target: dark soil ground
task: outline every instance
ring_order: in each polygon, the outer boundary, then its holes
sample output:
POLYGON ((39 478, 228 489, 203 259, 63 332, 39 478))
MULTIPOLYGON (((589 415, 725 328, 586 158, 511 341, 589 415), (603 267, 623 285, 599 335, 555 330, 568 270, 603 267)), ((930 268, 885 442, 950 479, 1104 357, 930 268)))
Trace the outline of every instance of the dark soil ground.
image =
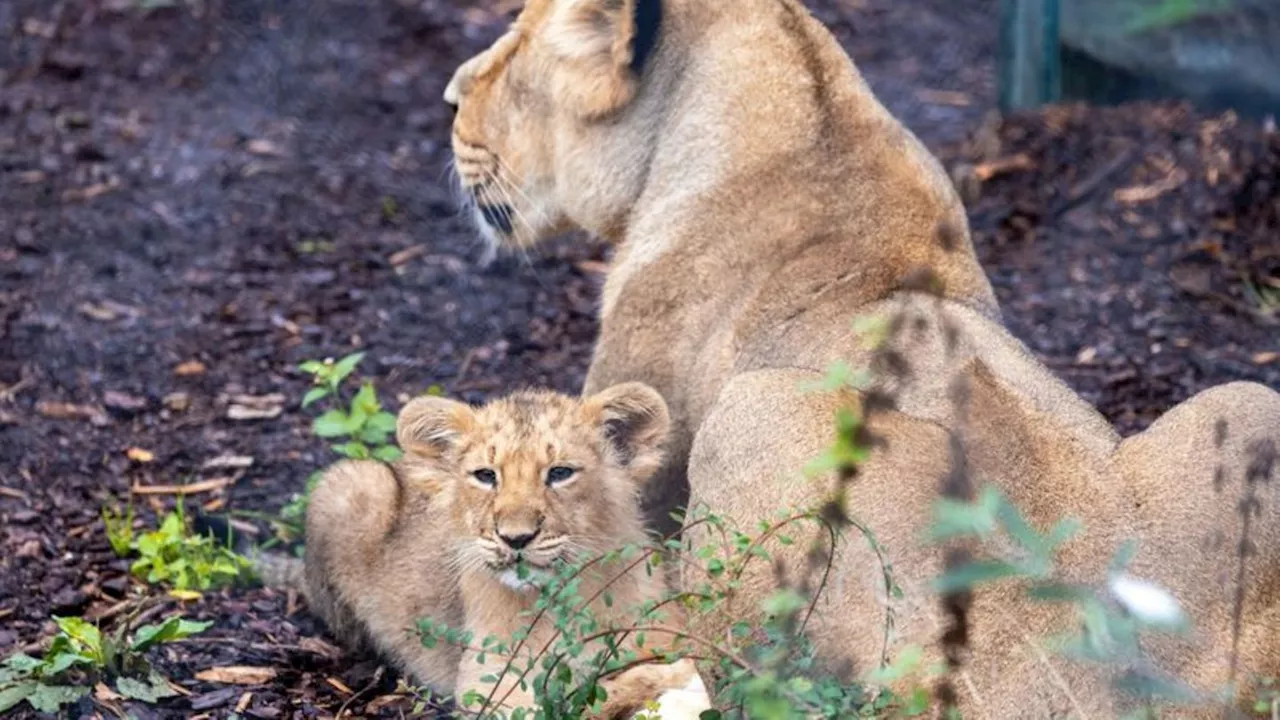
MULTIPOLYGON (((433 384, 471 401, 527 384, 576 390, 589 359, 603 250, 568 240, 534 254, 480 265, 481 248, 455 210, 446 172, 449 111, 437 100, 454 65, 495 36, 518 3, 423 0, 220 0, 202 9, 119 10, 106 0, 11 0, 0 4, 0 655, 37 648, 51 633, 50 614, 118 618, 130 588, 126 562, 113 557, 98 519, 99 507, 132 487, 234 477, 230 486, 192 499, 209 509, 275 512, 332 453, 308 432, 311 413, 298 407, 309 381, 294 368, 301 360, 368 351, 361 370, 392 406, 433 384), (275 417, 233 421, 228 409, 248 403, 275 417), (241 471, 206 465, 227 455, 254 459, 241 471), (154 455, 147 463, 128 457, 131 447, 154 455)), ((1171 105, 1057 109, 993 122, 995 3, 990 0, 814 0, 810 6, 833 27, 882 97, 943 159, 967 194, 978 247, 1012 330, 1127 433, 1140 429, 1175 403, 1213 384, 1244 378, 1280 386, 1280 341, 1275 312, 1280 284, 1280 139, 1260 126, 1171 105)), ((331 717, 343 707, 358 714, 394 716, 413 707, 372 659, 341 656, 310 617, 280 592, 238 589, 167 608, 218 623, 204 637, 160 651, 158 664, 188 695, 154 706, 112 704, 138 717, 331 717), (196 672, 225 664, 275 667, 277 679, 258 686, 223 686, 193 680, 196 672)), ((111 707, 85 700, 70 716, 110 715, 111 707)), ((172 500, 148 495, 143 510, 172 500)))

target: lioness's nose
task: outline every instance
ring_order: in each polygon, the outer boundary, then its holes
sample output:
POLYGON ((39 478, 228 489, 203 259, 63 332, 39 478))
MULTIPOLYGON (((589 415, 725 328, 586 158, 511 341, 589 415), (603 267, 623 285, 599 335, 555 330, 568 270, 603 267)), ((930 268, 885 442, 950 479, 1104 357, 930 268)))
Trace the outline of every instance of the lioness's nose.
POLYGON ((500 531, 498 534, 500 539, 507 545, 514 550, 521 550, 528 546, 539 534, 539 530, 536 529, 531 532, 524 532, 516 534, 507 534, 500 531))

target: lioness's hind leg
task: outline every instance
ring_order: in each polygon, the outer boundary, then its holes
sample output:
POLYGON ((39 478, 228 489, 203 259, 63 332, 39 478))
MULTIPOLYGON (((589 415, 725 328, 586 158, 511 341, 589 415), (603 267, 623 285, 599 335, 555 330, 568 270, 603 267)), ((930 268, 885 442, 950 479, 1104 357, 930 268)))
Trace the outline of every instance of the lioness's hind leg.
POLYGON ((1280 393, 1258 384, 1240 382, 1209 389, 1171 409, 1148 430, 1123 442, 1114 456, 1114 466, 1128 486, 1142 521, 1140 550, 1132 572, 1160 584, 1175 593, 1195 627, 1190 642, 1156 640, 1153 646, 1162 665, 1207 692, 1224 689, 1230 679, 1237 613, 1240 620, 1236 682, 1246 694, 1253 677, 1280 677, 1280 467, 1275 456, 1280 449, 1280 393))

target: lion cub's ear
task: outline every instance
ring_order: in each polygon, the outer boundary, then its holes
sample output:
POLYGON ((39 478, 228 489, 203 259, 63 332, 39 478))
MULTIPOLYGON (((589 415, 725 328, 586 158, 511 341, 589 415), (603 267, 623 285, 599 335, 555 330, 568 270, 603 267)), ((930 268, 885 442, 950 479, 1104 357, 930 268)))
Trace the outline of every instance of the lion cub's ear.
POLYGON ((545 35, 552 49, 566 64, 556 72, 553 88, 558 102, 573 110, 585 119, 597 119, 618 111, 634 99, 645 64, 656 46, 662 19, 662 0, 559 0, 549 20, 545 35))
POLYGON ((628 470, 636 481, 646 481, 661 465, 664 455, 663 450, 670 427, 668 408, 662 396, 649 386, 639 383, 626 383, 609 388, 585 400, 583 410, 590 422, 597 423, 617 462, 628 470))
POLYGON ((463 403, 439 397, 427 396, 414 399, 401 410, 397 423, 397 442, 406 453, 427 458, 437 458, 449 451, 460 436, 475 427, 476 417, 473 408, 463 403))

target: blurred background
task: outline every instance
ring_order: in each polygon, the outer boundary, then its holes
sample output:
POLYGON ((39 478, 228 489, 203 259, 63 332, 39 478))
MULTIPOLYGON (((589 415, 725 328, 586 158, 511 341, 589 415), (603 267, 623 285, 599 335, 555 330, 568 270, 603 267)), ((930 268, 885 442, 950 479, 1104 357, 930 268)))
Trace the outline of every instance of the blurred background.
MULTIPOLYGON (((450 110, 438 100, 454 66, 498 35, 521 6, 514 0, 3 0, 0 4, 0 657, 49 636, 49 614, 101 614, 128 588, 128 563, 114 557, 100 531, 99 506, 138 487, 205 481, 212 489, 191 500, 205 509, 274 514, 301 490, 308 474, 334 458, 298 403, 312 382, 298 363, 366 351, 358 376, 374 382, 388 410, 430 387, 473 401, 530 384, 576 391, 588 364, 606 252, 574 238, 486 265, 470 224, 458 215, 447 171, 450 110)), ((808 5, 836 34, 881 98, 943 161, 967 201, 978 252, 1000 295, 1007 324, 1039 357, 1127 433, 1142 429, 1167 408, 1212 384, 1244 378, 1280 387, 1280 142, 1271 113, 1280 110, 1280 3, 1263 0, 809 0, 808 5)), ((185 606, 188 616, 218 619, 215 637, 165 651, 162 669, 190 694, 161 706, 129 705, 137 717, 239 712, 255 717, 331 714, 340 707, 391 717, 416 703, 365 663, 342 660, 290 597, 262 590, 213 593, 185 606), (194 672, 218 664, 288 668, 250 693, 192 680, 194 672)), ((140 509, 168 507, 151 494, 140 509)))

